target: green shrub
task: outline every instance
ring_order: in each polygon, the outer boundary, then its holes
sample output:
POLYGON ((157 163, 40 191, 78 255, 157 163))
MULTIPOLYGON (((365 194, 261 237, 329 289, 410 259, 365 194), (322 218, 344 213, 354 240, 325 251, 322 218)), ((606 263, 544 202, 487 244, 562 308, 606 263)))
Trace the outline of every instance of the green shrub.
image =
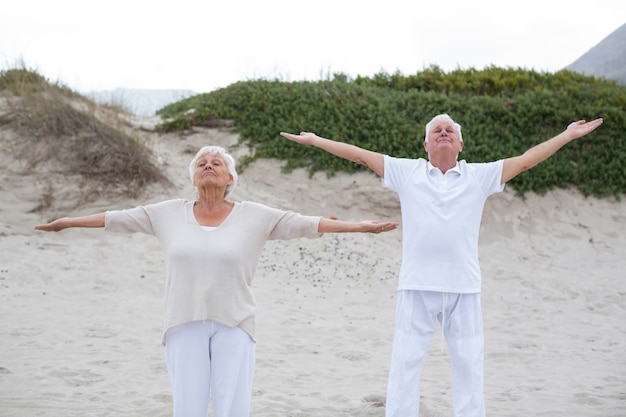
POLYGON ((194 96, 166 107, 157 112, 165 121, 158 127, 164 131, 184 129, 216 119, 232 119, 242 142, 255 149, 253 155, 242 162, 243 166, 257 158, 278 158, 286 161, 285 171, 304 166, 311 173, 322 170, 331 175, 338 171, 351 172, 365 168, 314 148, 298 145, 279 136, 279 132, 313 131, 320 135, 398 157, 426 157, 423 147, 424 126, 435 115, 446 112, 462 125, 466 146, 460 157, 471 162, 483 162, 521 154, 529 148, 559 133, 575 120, 604 117, 604 124, 594 133, 571 143, 547 161, 510 182, 520 195, 530 191, 541 193, 556 187, 576 187, 586 195, 621 197, 626 191, 626 177, 620 161, 626 160, 626 122, 624 114, 626 107, 626 89, 613 82, 564 71, 553 74, 517 69, 488 68, 484 70, 459 70, 446 74, 436 67, 408 76, 381 73, 369 78, 359 77, 353 81, 341 73, 331 79, 314 82, 288 82, 265 80, 238 82, 213 92, 194 96))

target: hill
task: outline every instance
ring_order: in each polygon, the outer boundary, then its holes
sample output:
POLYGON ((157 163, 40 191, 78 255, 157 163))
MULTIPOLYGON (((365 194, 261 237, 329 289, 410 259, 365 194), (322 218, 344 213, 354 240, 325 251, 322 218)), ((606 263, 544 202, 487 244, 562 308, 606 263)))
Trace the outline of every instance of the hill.
POLYGON ((566 68, 571 71, 606 79, 615 80, 621 85, 626 86, 626 24, 624 24, 613 32, 566 68))

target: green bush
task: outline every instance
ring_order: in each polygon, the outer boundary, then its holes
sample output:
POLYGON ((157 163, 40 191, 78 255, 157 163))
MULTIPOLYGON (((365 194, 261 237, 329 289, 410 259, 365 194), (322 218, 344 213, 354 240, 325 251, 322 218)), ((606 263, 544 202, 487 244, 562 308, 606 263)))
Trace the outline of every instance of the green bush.
POLYGON ((311 173, 324 170, 330 175, 338 171, 353 172, 363 167, 314 148, 298 145, 279 136, 279 132, 313 131, 320 135, 398 157, 426 157, 423 147, 424 126, 435 115, 446 112, 462 125, 466 146, 460 157, 471 162, 489 161, 521 154, 529 148, 561 132, 571 121, 604 117, 604 124, 594 133, 571 143, 547 161, 511 181, 511 186, 521 195, 529 191, 543 193, 556 187, 575 187, 587 195, 621 197, 626 191, 626 176, 621 161, 626 160, 626 122, 624 114, 626 107, 626 89, 613 82, 564 71, 553 74, 517 69, 488 68, 484 70, 458 70, 446 74, 435 66, 410 76, 380 73, 370 78, 359 77, 353 81, 343 74, 335 74, 331 79, 314 82, 288 82, 265 80, 238 82, 210 93, 197 95, 168 106, 157 112, 165 121, 158 127, 163 131, 185 129, 217 119, 233 120, 242 142, 254 149, 253 155, 244 161, 242 167, 256 158, 277 158, 285 160, 285 171, 303 166, 311 173))

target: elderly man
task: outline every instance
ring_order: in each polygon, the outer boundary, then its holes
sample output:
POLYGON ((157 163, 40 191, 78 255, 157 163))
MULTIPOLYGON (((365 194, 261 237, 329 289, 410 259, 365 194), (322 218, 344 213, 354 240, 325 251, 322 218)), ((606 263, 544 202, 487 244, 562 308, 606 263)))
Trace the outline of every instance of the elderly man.
POLYGON ((478 258, 478 238, 484 203, 490 195, 502 191, 506 182, 548 158, 569 142, 590 133, 603 123, 601 118, 587 123, 583 120, 572 123, 560 134, 533 147, 521 155, 487 163, 470 163, 457 159, 464 146, 460 126, 446 113, 434 117, 426 126, 424 146, 429 160, 396 158, 320 137, 313 133, 303 132, 298 135, 281 132, 282 136, 298 143, 315 146, 337 156, 365 165, 381 177, 383 186, 398 192, 402 209, 403 235, 402 263, 399 278, 395 329, 387 392, 386 417, 418 416, 419 410, 420 372, 438 320, 449 348, 452 368, 453 409, 456 417, 485 417, 483 386, 483 359, 484 343, 481 304, 481 276, 478 258))

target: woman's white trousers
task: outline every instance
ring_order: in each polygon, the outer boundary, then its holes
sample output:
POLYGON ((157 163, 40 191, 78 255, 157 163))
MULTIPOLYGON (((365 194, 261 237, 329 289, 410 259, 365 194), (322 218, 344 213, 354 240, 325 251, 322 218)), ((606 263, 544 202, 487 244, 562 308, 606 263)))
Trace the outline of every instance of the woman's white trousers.
POLYGON ((255 343, 248 334, 238 328, 228 327, 212 321, 197 321, 175 327, 167 332, 165 345, 166 361, 172 387, 173 397, 174 417, 207 417, 210 400, 212 403, 214 417, 249 417, 250 411, 251 393, 255 362, 255 343))

